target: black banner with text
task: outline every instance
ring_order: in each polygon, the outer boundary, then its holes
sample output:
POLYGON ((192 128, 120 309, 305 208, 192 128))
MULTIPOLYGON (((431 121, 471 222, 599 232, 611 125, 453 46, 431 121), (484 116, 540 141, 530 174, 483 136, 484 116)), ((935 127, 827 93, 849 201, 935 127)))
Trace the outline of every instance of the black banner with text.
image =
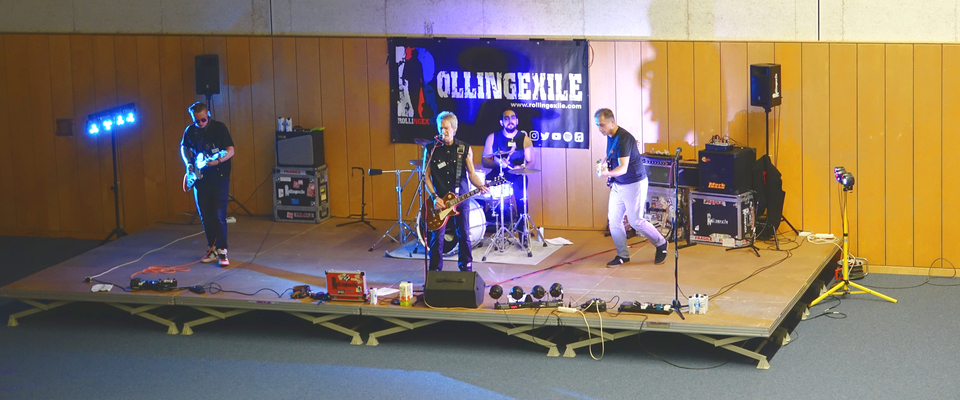
POLYGON ((457 138, 473 145, 483 145, 487 135, 501 129, 500 114, 507 108, 513 109, 519 117, 518 129, 527 133, 536 147, 569 148, 589 148, 590 113, 588 109, 588 44, 584 41, 548 41, 469 39, 409 39, 393 38, 388 41, 390 68, 391 105, 391 138, 393 143, 413 143, 416 138, 430 139, 437 135, 436 116, 443 111, 453 112, 458 118, 457 138))

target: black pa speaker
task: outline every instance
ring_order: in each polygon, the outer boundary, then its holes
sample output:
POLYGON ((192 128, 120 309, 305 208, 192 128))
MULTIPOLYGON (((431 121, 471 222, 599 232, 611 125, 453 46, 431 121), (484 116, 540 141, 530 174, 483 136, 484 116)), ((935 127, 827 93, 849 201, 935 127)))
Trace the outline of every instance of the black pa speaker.
POLYGON ((197 95, 207 95, 220 94, 219 57, 215 54, 209 55, 199 55, 195 57, 196 91, 197 95))
POLYGON ((276 140, 277 166, 315 168, 325 164, 324 153, 324 146, 323 129, 312 131, 276 132, 276 140))
POLYGON ((454 307, 477 308, 483 303, 485 283, 478 273, 474 272, 452 271, 427 271, 424 286, 424 302, 428 305, 434 307, 454 307))
POLYGON ((719 151, 699 150, 699 176, 700 180, 699 191, 728 194, 738 194, 748 192, 753 189, 752 185, 753 175, 752 171, 756 158, 755 149, 748 147, 738 147, 728 151, 719 151))
POLYGON ((755 64, 750 66, 750 79, 751 89, 750 102, 751 106, 756 106, 768 109, 781 104, 781 81, 780 77, 781 67, 779 64, 755 64))

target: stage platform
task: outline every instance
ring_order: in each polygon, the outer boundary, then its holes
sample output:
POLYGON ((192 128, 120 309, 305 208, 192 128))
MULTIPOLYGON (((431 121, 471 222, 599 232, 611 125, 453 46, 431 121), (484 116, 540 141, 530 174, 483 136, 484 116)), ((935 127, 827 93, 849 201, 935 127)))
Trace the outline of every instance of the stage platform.
MULTIPOLYGON (((361 224, 335 226, 350 220, 334 218, 318 224, 276 223, 264 217, 237 217, 238 222, 230 225, 230 268, 221 268, 214 264, 192 264, 187 271, 158 275, 134 275, 144 279, 176 278, 179 287, 204 286, 204 295, 185 290, 164 291, 125 291, 115 286, 110 292, 90 292, 97 280, 129 288, 132 275, 153 265, 187 265, 202 258, 206 243, 200 225, 159 224, 108 244, 1 288, 0 295, 30 304, 34 308, 9 316, 8 326, 16 326, 25 316, 73 302, 108 304, 166 326, 168 334, 192 334, 197 326, 254 310, 282 311, 346 335, 352 344, 378 345, 385 336, 444 321, 464 321, 478 323, 505 334, 505 339, 520 338, 545 347, 549 356, 573 357, 581 347, 653 331, 683 334, 758 360, 758 368, 769 368, 768 358, 760 351, 766 343, 788 340, 780 326, 801 306, 800 299, 824 270, 833 270, 839 247, 781 241, 781 247, 790 251, 774 251, 761 244, 760 258, 750 249, 728 250, 719 246, 699 245, 680 249, 678 262, 682 304, 693 294, 710 294, 709 312, 704 315, 671 315, 617 313, 617 304, 624 301, 670 303, 674 298, 674 248, 671 243, 666 264, 653 265, 653 247, 632 237, 631 262, 611 269, 604 264, 614 257, 611 240, 598 231, 546 230, 546 238, 563 237, 574 244, 562 246, 537 265, 520 265, 480 262, 484 247, 476 247, 474 268, 488 285, 501 284, 507 293, 516 284, 529 293, 534 285, 563 284, 563 303, 574 307, 595 297, 605 300, 609 308, 607 312, 561 313, 555 309, 496 310, 489 295, 480 309, 428 308, 421 300, 411 308, 389 304, 394 295, 380 299, 377 305, 355 302, 319 302, 309 299, 290 299, 291 287, 308 284, 314 291, 326 291, 325 270, 364 271, 369 288, 398 288, 400 281, 411 281, 418 292, 424 283, 424 260, 386 258, 385 251, 399 247, 385 239, 372 251, 367 251, 394 221, 371 221, 377 229, 361 224), (551 330, 563 326, 581 330, 584 339, 573 343, 553 343, 551 330), (373 318, 388 322, 389 328, 365 332, 363 320, 373 318), (85 279, 122 265, 88 283, 85 279), (757 348, 749 349, 743 345, 758 343, 757 348), (184 307, 199 311, 184 314, 184 307)), ((456 262, 446 262, 446 270, 456 270, 456 262)))

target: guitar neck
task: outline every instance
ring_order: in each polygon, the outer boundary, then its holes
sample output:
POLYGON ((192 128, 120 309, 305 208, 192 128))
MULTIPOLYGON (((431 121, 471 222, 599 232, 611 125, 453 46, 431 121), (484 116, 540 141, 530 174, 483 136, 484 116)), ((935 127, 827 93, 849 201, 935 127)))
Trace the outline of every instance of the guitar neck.
POLYGON ((463 201, 475 195, 481 191, 480 189, 476 189, 469 192, 454 198, 448 202, 447 201, 448 206, 450 206, 461 203, 463 201))

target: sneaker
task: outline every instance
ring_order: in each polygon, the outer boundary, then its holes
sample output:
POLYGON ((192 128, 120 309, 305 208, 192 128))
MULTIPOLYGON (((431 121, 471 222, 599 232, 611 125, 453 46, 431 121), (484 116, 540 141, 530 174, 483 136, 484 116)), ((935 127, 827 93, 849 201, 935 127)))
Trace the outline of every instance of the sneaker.
POLYGON ((219 266, 224 267, 229 266, 229 261, 227 257, 227 249, 218 249, 219 266))
POLYGON ((664 263, 667 255, 667 248, 669 244, 665 243, 661 246, 656 247, 655 260, 655 264, 659 265, 664 263))
POLYGON ((215 262, 219 260, 217 250, 213 248, 212 247, 201 261, 203 263, 211 263, 215 262))
POLYGON ((630 261, 630 259, 628 258, 620 257, 618 254, 613 260, 607 263, 607 266, 610 267, 618 266, 630 261))

